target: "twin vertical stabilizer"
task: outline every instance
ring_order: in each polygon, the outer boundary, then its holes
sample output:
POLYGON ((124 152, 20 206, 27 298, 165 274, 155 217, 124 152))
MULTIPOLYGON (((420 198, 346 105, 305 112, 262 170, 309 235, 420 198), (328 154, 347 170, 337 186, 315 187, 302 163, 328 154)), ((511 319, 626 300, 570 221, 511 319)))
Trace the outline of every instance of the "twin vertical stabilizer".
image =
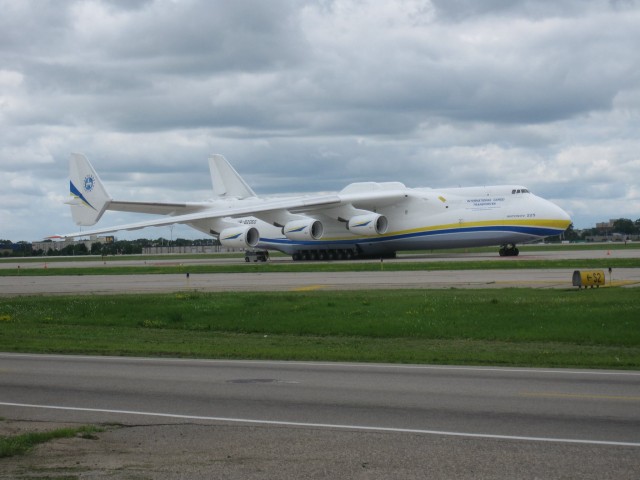
POLYGON ((71 155, 70 164, 70 189, 71 199, 65 203, 70 204, 73 220, 77 225, 86 226, 94 225, 99 220, 111 201, 111 198, 106 191, 99 177, 85 156, 81 154, 75 153, 71 155))
MULTIPOLYGON (((103 214, 112 204, 112 199, 107 192, 94 168, 84 155, 77 153, 72 153, 70 160, 70 191, 71 197, 66 203, 70 205, 73 219, 76 224, 82 226, 90 226, 96 224, 103 214)), ((214 154, 209 158, 209 162, 214 194, 221 198, 227 198, 242 199, 256 196, 254 192, 222 155, 214 154)))
POLYGON ((230 197, 240 199, 257 196, 254 192, 222 155, 214 154, 209 157, 210 170, 213 186, 214 194, 219 197, 228 198, 230 197))

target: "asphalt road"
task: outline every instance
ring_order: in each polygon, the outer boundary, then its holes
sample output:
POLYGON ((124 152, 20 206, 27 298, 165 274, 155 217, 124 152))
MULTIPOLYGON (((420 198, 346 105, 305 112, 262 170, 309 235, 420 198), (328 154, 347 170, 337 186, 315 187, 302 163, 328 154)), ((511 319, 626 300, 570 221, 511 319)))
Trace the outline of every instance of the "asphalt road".
MULTIPOLYGON (((164 451, 172 458, 167 473, 179 463, 189 472, 187 456, 174 456, 188 440, 201 452, 199 465, 207 475, 223 472, 229 478, 331 478, 346 476, 366 478, 421 478, 428 467, 433 478, 636 478, 640 467, 640 372, 483 368, 398 365, 112 358, 0 354, 0 416, 10 420, 67 423, 94 423, 113 422, 138 428, 156 428, 153 440, 130 431, 137 443, 128 447, 164 451), (201 442, 215 435, 215 445, 201 442), (243 458, 239 463, 224 460, 243 458)), ((123 437, 119 448, 124 452, 129 442, 123 437)))

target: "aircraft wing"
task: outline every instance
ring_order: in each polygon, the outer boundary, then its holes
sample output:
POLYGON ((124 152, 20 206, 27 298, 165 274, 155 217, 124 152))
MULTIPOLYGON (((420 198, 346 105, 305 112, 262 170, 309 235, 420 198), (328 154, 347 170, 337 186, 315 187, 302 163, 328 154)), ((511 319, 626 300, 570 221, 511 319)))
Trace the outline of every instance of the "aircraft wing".
POLYGON ((111 200, 108 205, 107 210, 152 214, 167 215, 172 215, 193 213, 197 211, 201 211, 209 207, 211 204, 203 203, 171 203, 128 201, 119 201, 111 200))
MULTIPOLYGON (((163 218, 128 224, 94 229, 59 235, 54 235, 47 238, 70 238, 108 233, 125 230, 136 230, 148 227, 159 227, 174 224, 187 224, 208 219, 235 218, 253 216, 258 218, 281 211, 293 214, 325 215, 334 216, 331 212, 344 206, 359 209, 369 210, 398 203, 407 197, 407 193, 402 190, 363 192, 280 199, 262 200, 254 198, 244 201, 239 201, 214 204, 208 209, 192 213, 169 216, 163 218)), ((129 203, 136 204, 141 202, 118 202, 124 206, 129 203)), ((127 210, 122 207, 121 211, 137 211, 133 209, 127 210)))

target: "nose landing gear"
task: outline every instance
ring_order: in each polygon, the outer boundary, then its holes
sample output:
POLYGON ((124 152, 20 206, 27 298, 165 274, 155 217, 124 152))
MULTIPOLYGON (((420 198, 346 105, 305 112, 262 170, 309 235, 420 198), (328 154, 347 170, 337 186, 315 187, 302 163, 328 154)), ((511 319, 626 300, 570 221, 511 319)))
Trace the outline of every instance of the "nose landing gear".
POLYGON ((519 251, 515 244, 510 243, 508 244, 502 245, 500 249, 499 250, 499 255, 502 256, 517 256, 519 255, 519 251))

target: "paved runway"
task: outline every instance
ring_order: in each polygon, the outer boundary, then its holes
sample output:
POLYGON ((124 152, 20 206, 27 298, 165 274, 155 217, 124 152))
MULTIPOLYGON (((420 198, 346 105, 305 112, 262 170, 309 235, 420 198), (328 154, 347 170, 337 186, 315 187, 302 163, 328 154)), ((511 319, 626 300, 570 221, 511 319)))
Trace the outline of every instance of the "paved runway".
MULTIPOLYGON (((0 296, 52 294, 109 294, 132 293, 155 293, 185 291, 213 292, 218 291, 301 291, 324 290, 394 289, 479 288, 528 287, 533 288, 572 288, 572 269, 527 270, 472 270, 436 271, 316 272, 199 274, 181 275, 170 274, 162 275, 109 275, 0 277, 0 296)), ((640 268, 614 269, 613 285, 640 286, 640 268)), ((607 273, 607 284, 611 283, 607 273)))
MULTIPOLYGON (((276 291, 374 289, 500 288, 511 287, 544 288, 572 288, 573 269, 529 269, 428 271, 428 265, 424 271, 395 272, 384 270, 385 263, 369 261, 380 265, 380 271, 366 272, 323 272, 202 274, 178 275, 136 275, 28 276, 0 277, 0 296, 44 294, 100 294, 173 292, 184 290, 209 292, 220 291, 276 291)), ((176 256, 151 261, 137 259, 133 257, 110 259, 106 262, 98 261, 69 261, 50 263, 51 267, 75 268, 150 265, 184 265, 244 263, 240 258, 197 258, 187 259, 176 256)), ((523 252, 517 260, 564 259, 584 260, 591 258, 639 258, 640 249, 618 250, 598 250, 558 250, 523 252)), ((492 253, 437 253, 433 254, 404 254, 397 259, 385 261, 387 266, 391 262, 424 262, 501 260, 507 264, 512 258, 501 258, 492 253)), ((622 286, 640 286, 640 268, 621 268, 614 270, 612 275, 607 274, 607 284, 622 286)), ((45 268, 45 263, 0 262, 0 268, 45 268)), ((291 263, 290 257, 275 257, 271 263, 291 263)))
MULTIPOLYGON (((46 267, 51 268, 93 268, 150 265, 157 266, 219 264, 244 264, 243 258, 220 256, 208 256, 201 258, 189 258, 179 255, 167 255, 150 260, 139 260, 135 254, 128 256, 108 256, 105 261, 88 257, 69 257, 65 260, 61 257, 43 257, 35 259, 31 257, 26 262, 19 259, 1 259, 0 264, 0 269, 42 269, 46 267)), ((632 248, 621 250, 610 250, 604 243, 601 250, 555 250, 550 245, 548 250, 524 251, 517 257, 498 257, 497 252, 465 253, 437 253, 400 253, 396 259, 386 260, 388 262, 428 262, 501 261, 508 262, 512 261, 574 259, 640 258, 640 248, 632 248)), ((279 264, 292 262, 291 257, 287 256, 272 256, 269 262, 279 264)), ((352 261, 340 261, 340 263, 379 263, 379 260, 354 260, 352 261)), ((307 262, 314 264, 328 262, 307 262)))
MULTIPOLYGON (((421 469, 429 467, 432 478, 634 478, 640 468, 640 372, 525 369, 243 361, 212 361, 0 354, 0 416, 10 420, 95 423, 116 422, 126 425, 148 425, 171 429, 171 450, 180 450, 180 426, 201 426, 202 439, 222 429, 230 435, 243 434, 245 442, 199 446, 205 456, 221 449, 231 456, 251 451, 249 462, 256 467, 267 459, 284 454, 290 447, 275 448, 274 442, 297 442, 296 458, 280 458, 279 478, 298 478, 301 465, 324 465, 327 473, 306 478, 345 476, 346 449, 376 471, 374 478, 420 478, 421 469), (307 445, 295 440, 311 437, 307 445)), ((228 478, 242 478, 243 470, 239 470, 228 478)), ((162 441, 150 439, 158 450, 162 441)))

